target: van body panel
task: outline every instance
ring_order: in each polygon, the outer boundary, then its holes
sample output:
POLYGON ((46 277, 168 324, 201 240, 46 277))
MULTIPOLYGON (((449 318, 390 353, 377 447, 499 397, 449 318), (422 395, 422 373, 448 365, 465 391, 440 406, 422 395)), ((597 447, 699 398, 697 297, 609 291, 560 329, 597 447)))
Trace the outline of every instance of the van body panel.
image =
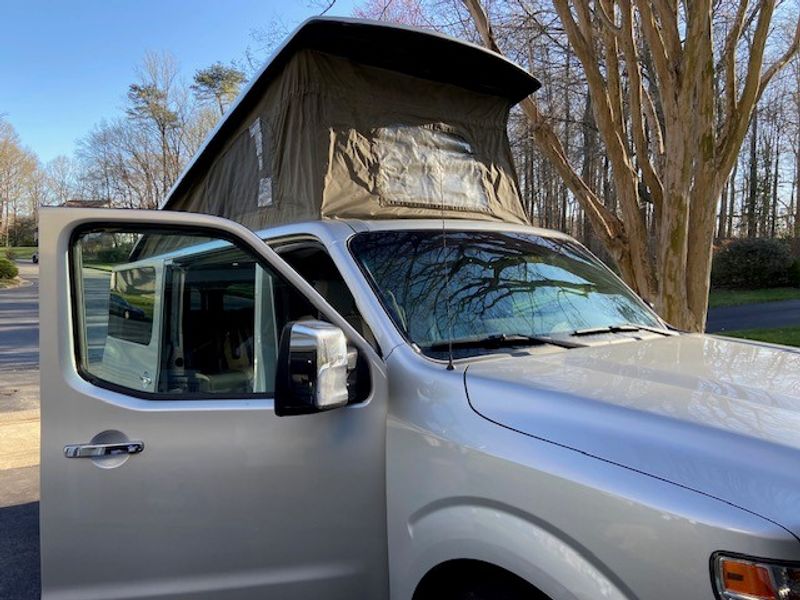
MULTIPOLYGON (((703 494, 555 443, 527 436, 487 420, 470 407, 464 384, 475 364, 448 372, 445 366, 422 361, 410 346, 399 346, 388 359, 391 405, 387 428, 387 485, 392 597, 408 598, 419 580, 432 568, 451 559, 468 558, 493 563, 525 578, 552 598, 706 599, 712 596, 707 559, 717 550, 733 548, 754 556, 800 560, 800 543, 786 529, 759 516, 703 494)), ((492 396, 499 401, 506 397, 501 386, 494 387, 492 396)), ((480 363, 488 372, 497 360, 480 363)))
POLYGON ((616 340, 603 338, 571 351, 547 345, 490 352, 452 362, 428 357, 399 330, 351 252, 349 243, 358 232, 415 230, 509 232, 569 241, 566 235, 525 226, 463 220, 325 220, 287 225, 253 233, 221 219, 181 213, 43 209, 42 336, 52 342, 42 344, 42 551, 44 598, 350 598, 411 600, 420 581, 439 564, 458 559, 482 560, 518 575, 555 600, 712 598, 709 558, 718 550, 783 561, 800 561, 796 508, 797 482, 791 465, 795 443, 769 420, 786 412, 783 426, 790 426, 796 401, 794 351, 700 336, 644 334, 616 340), (366 403, 315 415, 276 419, 272 399, 152 401, 97 387, 77 375, 74 351, 66 253, 70 230, 81 223, 115 220, 215 226, 243 240, 317 306, 369 360, 374 390, 366 403), (339 271, 377 342, 380 354, 270 248, 300 240, 322 245, 339 271), (63 444, 86 441, 108 429, 145 442, 145 451, 112 470, 63 458, 63 444), (716 422, 708 415, 723 408, 737 417, 716 422), (759 497, 759 489, 773 489, 771 497, 759 497), (748 469, 736 475, 736 461, 748 469))
POLYGON ((41 215, 42 267, 41 308, 41 380, 42 426, 41 468, 42 488, 40 520, 43 598, 325 598, 388 597, 384 495, 386 383, 383 364, 356 332, 303 280, 254 234, 228 221, 212 217, 161 212, 84 209, 43 209, 41 215), (271 398, 151 400, 97 386, 79 376, 74 351, 69 255, 72 232, 80 225, 115 223, 153 226, 188 225, 234 237, 249 247, 252 255, 281 274, 345 332, 369 365, 373 391, 365 402, 330 412, 284 419, 276 416, 271 398), (143 441, 144 451, 104 464, 91 459, 66 459, 66 444, 143 441))
POLYGON ((800 353, 760 344, 701 335, 685 335, 576 349, 570 352, 496 360, 470 366, 465 379, 470 401, 476 412, 502 425, 701 492, 762 515, 800 535, 800 521, 794 514, 800 503, 800 472, 795 468, 800 458, 800 353))

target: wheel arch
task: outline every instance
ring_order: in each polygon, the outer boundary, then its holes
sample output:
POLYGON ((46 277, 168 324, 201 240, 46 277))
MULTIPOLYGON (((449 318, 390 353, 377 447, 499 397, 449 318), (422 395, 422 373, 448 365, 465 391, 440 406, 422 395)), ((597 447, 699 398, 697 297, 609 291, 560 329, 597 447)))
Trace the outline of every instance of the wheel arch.
POLYGON ((467 567, 480 565, 484 572, 492 574, 506 574, 512 579, 519 578, 546 599, 571 600, 599 593, 611 600, 626 600, 630 597, 605 566, 600 564, 574 541, 543 523, 539 523, 534 516, 506 505, 488 501, 479 502, 474 498, 452 499, 417 513, 409 521, 410 544, 402 552, 409 561, 395 576, 405 571, 407 577, 405 585, 395 580, 392 597, 421 599, 416 593, 432 579, 467 567))
POLYGON ((472 559, 451 559, 432 567, 422 578, 415 589, 412 600, 436 600, 447 597, 447 592, 452 589, 454 582, 462 585, 481 584, 495 585, 503 589, 510 590, 520 596, 534 600, 550 600, 552 599, 524 578, 502 567, 488 562, 472 559))

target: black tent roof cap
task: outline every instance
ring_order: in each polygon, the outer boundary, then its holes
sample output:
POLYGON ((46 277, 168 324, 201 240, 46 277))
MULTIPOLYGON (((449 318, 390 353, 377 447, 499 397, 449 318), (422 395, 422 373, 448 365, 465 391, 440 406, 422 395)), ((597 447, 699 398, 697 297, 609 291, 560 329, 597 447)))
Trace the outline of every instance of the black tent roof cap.
POLYGON ((165 198, 162 207, 168 209, 171 199, 179 194, 192 180, 194 175, 211 162, 213 156, 225 143, 226 135, 237 128, 241 119, 256 105, 262 93, 293 55, 301 50, 310 49, 350 59, 358 63, 394 71, 421 78, 454 85, 480 93, 507 98, 511 104, 515 104, 539 88, 541 83, 524 69, 501 55, 474 44, 438 33, 405 26, 369 20, 329 17, 314 17, 303 22, 284 42, 234 102, 198 151, 165 198))

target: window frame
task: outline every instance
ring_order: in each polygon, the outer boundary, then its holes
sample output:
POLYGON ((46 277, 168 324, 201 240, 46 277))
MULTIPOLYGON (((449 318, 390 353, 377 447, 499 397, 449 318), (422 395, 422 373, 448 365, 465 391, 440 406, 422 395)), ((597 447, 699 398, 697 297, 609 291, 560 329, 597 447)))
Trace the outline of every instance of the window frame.
MULTIPOLYGON (((94 386, 114 392, 144 400, 155 401, 179 401, 183 402, 225 400, 274 400, 274 392, 211 393, 205 392, 178 393, 150 392, 128 387, 106 380, 91 372, 86 368, 82 345, 85 341, 85 316, 82 311, 85 293, 81 271, 78 267, 76 259, 76 245, 79 239, 88 232, 103 233, 131 232, 144 234, 149 232, 167 235, 172 234, 205 237, 230 243, 243 252, 252 257, 259 266, 267 271, 274 277, 290 287, 309 302, 311 302, 296 286, 261 256, 236 236, 215 228, 193 225, 137 223, 123 223, 102 226, 92 222, 76 226, 70 234, 67 256, 68 260, 68 285, 71 301, 71 325, 70 330, 76 372, 81 378, 94 386)), ((161 335, 154 331, 152 335, 161 335)))
MULTIPOLYGON (((319 250, 325 254, 341 277, 342 281, 347 288, 359 313, 370 333, 373 343, 358 331, 361 338, 376 352, 379 358, 384 359, 383 352, 373 327, 364 316, 360 309, 352 288, 332 253, 322 240, 310 234, 297 234, 264 239, 265 242, 282 258, 284 253, 307 248, 313 248, 319 250)), ((354 236, 349 236, 345 243, 348 253, 352 256, 349 250, 349 240, 354 236)), ((342 316, 332 304, 331 307, 341 316, 342 316)), ((364 274, 359 265, 359 272, 364 274)))

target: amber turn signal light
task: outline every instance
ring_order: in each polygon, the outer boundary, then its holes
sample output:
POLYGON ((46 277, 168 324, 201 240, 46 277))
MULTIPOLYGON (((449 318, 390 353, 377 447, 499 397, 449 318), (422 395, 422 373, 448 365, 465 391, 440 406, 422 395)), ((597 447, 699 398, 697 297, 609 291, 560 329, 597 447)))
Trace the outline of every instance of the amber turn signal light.
POLYGON ((714 582, 720 599, 727 600, 800 600, 800 565, 792 565, 788 563, 772 562, 759 559, 718 554, 713 559, 714 582))

